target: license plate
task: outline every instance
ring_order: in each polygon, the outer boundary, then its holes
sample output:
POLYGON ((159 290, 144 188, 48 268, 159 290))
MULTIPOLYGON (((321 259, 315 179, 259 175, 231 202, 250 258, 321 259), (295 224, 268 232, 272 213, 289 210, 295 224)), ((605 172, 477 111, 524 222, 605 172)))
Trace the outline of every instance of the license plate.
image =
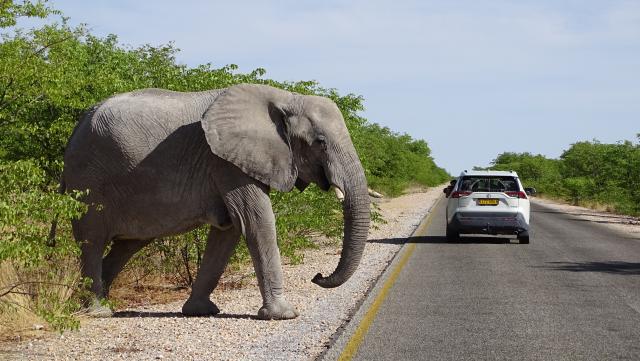
POLYGON ((498 199, 486 198, 484 199, 478 199, 478 205, 481 206, 496 206, 499 204, 499 200, 498 199))

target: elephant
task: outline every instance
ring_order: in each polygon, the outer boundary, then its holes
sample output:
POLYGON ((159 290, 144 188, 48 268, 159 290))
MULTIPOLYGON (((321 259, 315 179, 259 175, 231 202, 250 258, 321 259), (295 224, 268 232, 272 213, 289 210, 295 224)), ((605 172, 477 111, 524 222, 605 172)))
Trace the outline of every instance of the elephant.
POLYGON ((359 265, 367 238, 370 220, 370 200, 364 171, 352 142, 343 117, 337 105, 326 97, 303 95, 264 85, 240 84, 223 89, 195 92, 179 92, 157 89, 146 89, 115 95, 87 110, 80 118, 65 149, 61 186, 62 190, 87 190, 82 199, 88 206, 88 211, 72 223, 73 233, 81 248, 81 275, 91 280, 88 313, 97 317, 110 317, 113 311, 103 303, 114 279, 133 255, 155 239, 185 232, 202 225, 209 225, 210 229, 202 262, 188 298, 181 309, 186 316, 210 316, 221 312, 210 298, 241 235, 245 237, 263 300, 256 316, 261 319, 293 319, 299 312, 285 299, 281 261, 276 239, 275 218, 269 196, 270 189, 287 192, 295 187, 302 191, 312 182, 325 192, 332 188, 343 197, 344 234, 340 258, 334 271, 326 277, 319 273, 311 281, 324 288, 338 287, 348 280, 359 265))

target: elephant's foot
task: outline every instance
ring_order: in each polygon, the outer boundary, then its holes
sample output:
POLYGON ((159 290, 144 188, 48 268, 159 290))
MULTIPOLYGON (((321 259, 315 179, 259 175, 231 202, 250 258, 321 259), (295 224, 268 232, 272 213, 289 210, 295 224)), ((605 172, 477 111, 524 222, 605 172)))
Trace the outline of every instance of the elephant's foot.
POLYGON ((297 311, 289 302, 282 298, 271 302, 267 304, 260 308, 258 312, 258 318, 265 320, 279 320, 292 319, 298 317, 299 313, 297 311))
POLYGON ((194 299, 190 297, 182 307, 182 314, 188 316, 212 316, 221 313, 219 309, 211 300, 207 299, 194 299))
POLYGON ((87 316, 95 318, 107 318, 113 316, 113 311, 107 306, 103 304, 98 300, 95 300, 86 308, 85 312, 87 316))

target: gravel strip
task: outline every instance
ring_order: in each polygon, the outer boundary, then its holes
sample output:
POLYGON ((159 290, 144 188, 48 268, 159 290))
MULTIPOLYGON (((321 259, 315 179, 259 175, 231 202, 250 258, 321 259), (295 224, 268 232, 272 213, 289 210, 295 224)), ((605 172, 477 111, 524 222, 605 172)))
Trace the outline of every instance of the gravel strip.
POLYGON ((620 215, 608 212, 604 212, 582 207, 570 205, 547 199, 535 197, 532 202, 545 206, 559 212, 565 213, 577 219, 587 220, 593 222, 601 224, 620 233, 632 236, 632 238, 640 239, 640 218, 624 215, 620 215))
POLYGON ((323 245, 319 249, 304 251, 304 265, 284 265, 285 283, 287 298, 300 312, 298 319, 283 321, 261 321, 254 318, 262 302, 255 277, 247 277, 250 281, 246 287, 219 292, 215 291, 212 298, 222 311, 217 317, 185 318, 179 312, 184 301, 125 310, 120 317, 105 319, 84 319, 80 331, 66 332, 63 336, 46 332, 41 338, 14 344, 0 345, 0 359, 57 360, 85 360, 89 359, 110 360, 155 360, 159 359, 182 360, 305 360, 314 359, 327 349, 335 332, 349 319, 368 290, 391 261, 402 245, 397 238, 407 238, 419 224, 430 208, 442 194, 441 187, 434 187, 425 192, 408 194, 397 198, 379 201, 380 212, 387 223, 371 229, 362 261, 357 271, 347 283, 335 289, 323 289, 309 282, 317 272, 331 273, 339 261, 340 245, 323 245))

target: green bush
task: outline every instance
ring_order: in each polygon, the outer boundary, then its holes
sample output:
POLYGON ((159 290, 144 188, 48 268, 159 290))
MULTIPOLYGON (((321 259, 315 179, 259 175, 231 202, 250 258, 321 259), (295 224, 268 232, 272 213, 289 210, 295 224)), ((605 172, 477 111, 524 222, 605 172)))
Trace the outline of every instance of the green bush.
POLYGON ((591 204, 608 205, 621 214, 640 215, 640 144, 629 141, 624 141, 612 144, 605 144, 595 140, 575 143, 561 155, 559 159, 549 159, 541 155, 533 155, 529 153, 501 153, 492 163, 492 168, 505 170, 510 169, 516 170, 526 185, 536 187, 539 193, 573 202, 575 204, 591 204))
POLYGON ((6 312, 16 312, 16 308, 26 309, 39 315, 49 322, 55 328, 77 327, 77 321, 69 315, 79 307, 78 297, 81 290, 77 262, 78 248, 70 233, 70 220, 79 216, 86 209, 85 205, 77 200, 79 194, 63 195, 50 185, 45 172, 36 162, 27 160, 12 162, 0 161, 0 242, 0 269, 2 273, 0 280, 0 322, 6 312), (59 224, 56 248, 47 244, 51 223, 56 217, 59 224), (25 298, 19 295, 30 295, 25 298))

